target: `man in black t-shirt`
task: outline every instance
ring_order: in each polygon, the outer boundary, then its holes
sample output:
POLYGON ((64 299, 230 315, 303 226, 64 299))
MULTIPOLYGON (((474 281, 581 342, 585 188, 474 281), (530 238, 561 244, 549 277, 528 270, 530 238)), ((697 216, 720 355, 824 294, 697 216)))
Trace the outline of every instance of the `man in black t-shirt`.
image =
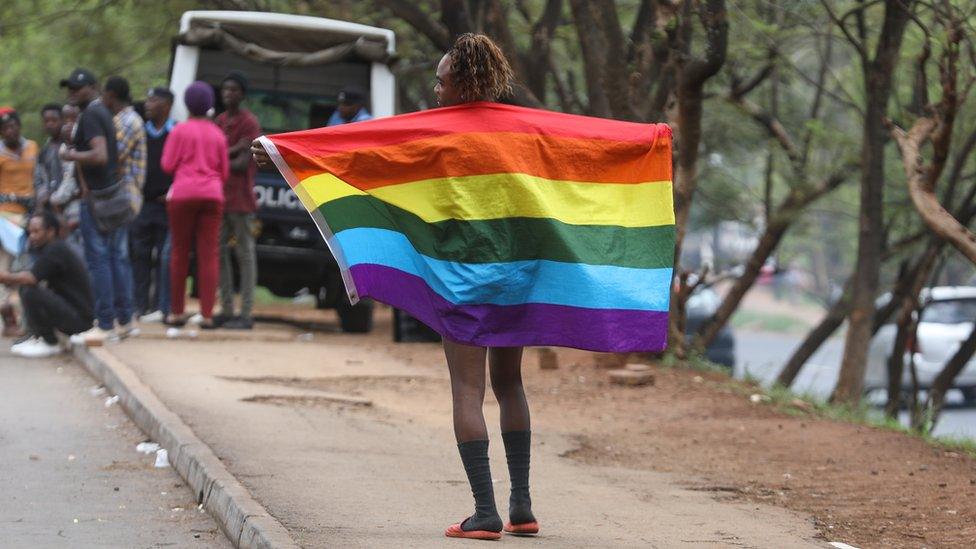
MULTIPOLYGON (((99 230, 90 204, 83 202, 80 209, 80 224, 86 260, 90 274, 95 297, 95 313, 98 326, 81 338, 88 344, 97 344, 101 341, 127 337, 138 333, 133 321, 133 285, 128 243, 128 225, 105 232, 99 230)), ((96 78, 89 70, 78 68, 59 83, 68 90, 68 102, 79 107, 82 111, 78 121, 72 147, 62 155, 62 160, 75 163, 78 182, 82 192, 105 189, 119 182, 116 131, 111 113, 100 101, 96 78)))
POLYGON ((79 166, 84 185, 91 190, 99 190, 107 188, 118 180, 117 172, 118 156, 116 134, 112 113, 100 102, 96 77, 89 71, 80 68, 74 70, 69 76, 60 82, 61 88, 68 88, 68 99, 70 103, 79 107, 81 111, 71 149, 66 152, 63 159, 74 162, 79 166))
POLYGON ((38 358, 53 356, 63 351, 56 336, 56 331, 70 336, 87 330, 92 326, 94 300, 87 271, 80 257, 59 237, 60 223, 55 213, 45 210, 31 218, 28 225, 28 238, 35 260, 30 270, 13 273, 0 271, 0 283, 18 287, 23 309, 32 338, 11 347, 11 352, 20 356, 38 358))

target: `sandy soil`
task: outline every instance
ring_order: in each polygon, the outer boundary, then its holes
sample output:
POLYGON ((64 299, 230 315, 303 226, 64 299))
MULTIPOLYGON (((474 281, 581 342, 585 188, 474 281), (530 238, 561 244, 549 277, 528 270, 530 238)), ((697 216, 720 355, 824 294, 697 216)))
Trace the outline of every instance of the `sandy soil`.
MULTIPOLYGON (((559 369, 540 370, 537 351, 529 349, 525 361, 524 374, 535 430, 571 436, 578 444, 565 455, 589 464, 661 471, 697 479, 688 483, 692 489, 711 492, 720 500, 764 502, 813 516, 825 541, 841 540, 863 547, 976 547, 976 459, 966 454, 937 449, 916 438, 894 432, 815 418, 798 409, 791 415, 749 400, 750 387, 721 375, 657 366, 653 386, 625 387, 608 383, 605 355, 558 349, 559 369)), ((389 311, 380 310, 375 333, 364 337, 332 333, 314 336, 317 341, 384 352, 422 371, 424 375, 260 379, 256 382, 376 399, 387 404, 369 414, 408 417, 417 422, 443 424, 443 411, 429 407, 430 391, 448 391, 442 352, 438 344, 393 344, 390 340, 389 311)), ((343 405, 332 398, 267 399, 267 405, 307 407, 343 405)), ((488 395, 488 415, 498 409, 488 395)), ((335 322, 325 315, 325 325, 335 322)))
MULTIPOLYGON (((571 456, 592 464, 624 466, 691 475, 708 480, 695 489, 714 491, 717 498, 766 502, 813 515, 825 539, 854 540, 862 547, 976 547, 976 459, 963 453, 934 448, 920 439, 885 430, 819 419, 802 413, 787 414, 749 400, 749 387, 726 376, 657 366, 654 386, 628 387, 609 384, 605 356, 573 350, 559 350, 559 370, 540 370, 536 351, 528 349, 525 361, 525 380, 536 427, 574 435, 581 445, 571 456)), ((423 418, 428 381, 408 379, 348 379, 320 382, 324 389, 366 396, 396 391, 401 412, 423 418)), ((443 364, 441 351, 438 345, 396 345, 396 353, 418 366, 443 364)), ((388 332, 381 322, 370 343, 388 340, 388 332)))

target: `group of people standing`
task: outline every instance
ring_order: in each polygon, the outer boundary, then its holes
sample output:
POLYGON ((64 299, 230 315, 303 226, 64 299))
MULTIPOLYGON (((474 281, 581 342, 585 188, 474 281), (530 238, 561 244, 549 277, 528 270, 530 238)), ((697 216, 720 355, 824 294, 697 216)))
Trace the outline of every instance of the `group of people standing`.
POLYGON ((253 189, 256 168, 249 151, 250 142, 262 133, 256 116, 243 106, 249 82, 244 74, 232 71, 219 85, 224 111, 213 117, 217 97, 213 85, 196 81, 183 92, 190 119, 178 124, 170 116, 175 94, 163 86, 149 89, 140 114, 134 106, 128 81, 118 76, 108 78, 102 87, 93 73, 79 67, 59 83, 67 92, 67 105, 45 104, 40 113, 47 139, 42 147, 22 136, 20 115, 11 108, 0 109, 0 236, 0 297, 4 336, 19 338, 11 350, 18 356, 49 357, 63 349, 58 333, 90 342, 127 338, 138 333, 137 322, 161 321, 177 327, 195 319, 202 328, 252 329, 253 298, 257 275, 253 226, 256 207, 253 189), (194 319, 185 313, 186 282, 193 252, 201 316, 194 319), (11 227, 24 227, 27 239, 11 237, 11 227), (221 314, 213 315, 218 284, 221 290, 221 314), (12 295, 18 294, 23 316, 19 321, 12 295), (237 261, 240 283, 235 284, 231 253, 237 261), (241 291, 240 307, 235 314, 235 287, 241 291))

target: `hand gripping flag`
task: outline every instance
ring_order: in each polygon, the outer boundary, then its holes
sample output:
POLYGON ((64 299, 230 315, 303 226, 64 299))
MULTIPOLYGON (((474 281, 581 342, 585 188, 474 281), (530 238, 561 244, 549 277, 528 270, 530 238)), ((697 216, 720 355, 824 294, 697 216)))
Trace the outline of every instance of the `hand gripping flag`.
POLYGON ((672 202, 671 131, 666 124, 637 124, 480 102, 352 124, 261 137, 274 162, 316 222, 339 265, 351 303, 367 296, 408 312, 451 341, 480 346, 554 345, 606 352, 659 351, 666 347, 668 306, 673 264, 675 221, 672 202))

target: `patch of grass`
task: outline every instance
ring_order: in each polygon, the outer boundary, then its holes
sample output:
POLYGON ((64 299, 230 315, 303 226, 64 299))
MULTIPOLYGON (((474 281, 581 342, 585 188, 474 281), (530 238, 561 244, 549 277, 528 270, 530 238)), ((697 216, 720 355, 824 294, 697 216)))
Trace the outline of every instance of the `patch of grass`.
POLYGON ((784 333, 799 331, 804 329, 808 326, 803 322, 791 316, 782 314, 760 312, 740 309, 731 317, 731 325, 735 328, 748 328, 762 331, 784 333))
POLYGON ((728 368, 710 361, 702 355, 689 351, 689 355, 685 360, 681 360, 671 352, 667 351, 658 363, 665 368, 683 368, 701 372, 716 373, 723 373, 731 376, 731 370, 728 368))
POLYGON ((929 444, 939 448, 969 454, 976 459, 976 440, 958 437, 937 437, 927 432, 920 432, 904 425, 895 418, 888 417, 881 411, 863 401, 856 406, 834 404, 809 395, 796 393, 788 388, 777 385, 764 389, 756 380, 730 380, 727 385, 735 392, 744 396, 760 395, 761 402, 774 407, 779 411, 792 416, 812 416, 834 421, 868 426, 893 431, 920 438, 929 444))

